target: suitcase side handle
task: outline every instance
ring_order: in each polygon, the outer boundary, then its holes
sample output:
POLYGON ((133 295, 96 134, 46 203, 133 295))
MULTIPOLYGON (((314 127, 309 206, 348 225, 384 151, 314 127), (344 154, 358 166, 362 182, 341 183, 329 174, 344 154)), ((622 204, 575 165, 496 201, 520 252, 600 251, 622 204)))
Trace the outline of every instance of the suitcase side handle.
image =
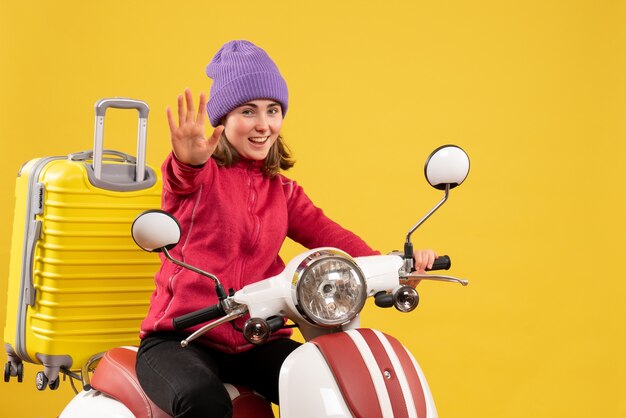
POLYGON ((105 98, 97 101, 95 105, 95 115, 94 143, 93 164, 94 175, 97 180, 102 180, 104 119, 106 111, 109 107, 120 109, 133 109, 137 110, 139 114, 137 146, 137 156, 135 174, 135 182, 143 182, 145 178, 147 130, 147 119, 149 111, 149 107, 145 102, 138 100, 126 98, 105 98))

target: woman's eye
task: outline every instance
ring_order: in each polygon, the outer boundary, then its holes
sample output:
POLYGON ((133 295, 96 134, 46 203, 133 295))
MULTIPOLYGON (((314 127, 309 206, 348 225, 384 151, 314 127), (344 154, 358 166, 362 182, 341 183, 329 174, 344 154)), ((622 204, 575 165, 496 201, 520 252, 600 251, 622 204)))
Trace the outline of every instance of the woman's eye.
POLYGON ((268 113, 272 115, 278 114, 280 112, 279 108, 275 107, 276 108, 272 108, 268 110, 268 113))
POLYGON ((242 114, 247 116, 252 115, 253 115, 253 111, 249 109, 244 109, 243 111, 242 109, 242 114))

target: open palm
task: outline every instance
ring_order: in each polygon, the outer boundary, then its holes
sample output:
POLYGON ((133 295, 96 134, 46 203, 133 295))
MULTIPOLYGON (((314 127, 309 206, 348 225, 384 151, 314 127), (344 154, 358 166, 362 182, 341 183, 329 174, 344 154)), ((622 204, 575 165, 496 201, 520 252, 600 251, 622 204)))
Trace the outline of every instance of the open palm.
POLYGON ((186 89, 184 95, 178 95, 178 122, 177 124, 170 108, 167 108, 167 115, 171 138, 172 147, 174 154, 179 161, 185 164, 192 165, 201 165, 206 163, 216 149, 218 141, 224 128, 223 126, 218 126, 214 131, 210 138, 207 139, 205 131, 206 111, 206 95, 201 92, 197 113, 194 109, 193 98, 190 90, 186 89))

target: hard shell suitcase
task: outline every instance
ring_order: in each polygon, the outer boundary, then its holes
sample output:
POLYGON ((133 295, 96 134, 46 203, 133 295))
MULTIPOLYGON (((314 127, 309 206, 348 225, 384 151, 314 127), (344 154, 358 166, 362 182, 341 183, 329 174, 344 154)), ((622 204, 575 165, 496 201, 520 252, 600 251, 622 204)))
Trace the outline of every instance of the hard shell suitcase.
POLYGON ((5 368, 5 382, 13 375, 22 380, 22 361, 44 365, 44 371, 37 374, 37 385, 40 390, 58 387, 59 372, 71 374, 87 365, 91 356, 115 346, 137 344, 140 323, 146 313, 154 284, 153 277, 160 264, 158 257, 143 251, 135 245, 130 234, 131 223, 141 211, 160 207, 161 182, 154 170, 145 165, 148 106, 139 100, 116 99, 101 99, 95 105, 96 117, 93 151, 31 160, 21 168, 16 181, 16 200, 11 249, 4 337, 8 358, 5 368), (138 110, 139 116, 137 158, 118 152, 103 149, 103 130, 105 113, 108 107, 138 110))

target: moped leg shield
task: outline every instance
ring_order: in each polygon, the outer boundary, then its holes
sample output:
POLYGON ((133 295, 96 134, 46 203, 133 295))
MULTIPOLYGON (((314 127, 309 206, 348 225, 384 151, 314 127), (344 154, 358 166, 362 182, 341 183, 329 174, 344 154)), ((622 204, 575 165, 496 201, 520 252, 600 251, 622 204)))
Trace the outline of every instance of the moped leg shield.
POLYGON ((283 365, 280 376, 281 416, 310 418, 331 417, 413 418, 438 418, 432 395, 423 373, 414 358, 398 340, 379 331, 368 329, 358 329, 319 337, 297 349, 288 357, 283 365))

